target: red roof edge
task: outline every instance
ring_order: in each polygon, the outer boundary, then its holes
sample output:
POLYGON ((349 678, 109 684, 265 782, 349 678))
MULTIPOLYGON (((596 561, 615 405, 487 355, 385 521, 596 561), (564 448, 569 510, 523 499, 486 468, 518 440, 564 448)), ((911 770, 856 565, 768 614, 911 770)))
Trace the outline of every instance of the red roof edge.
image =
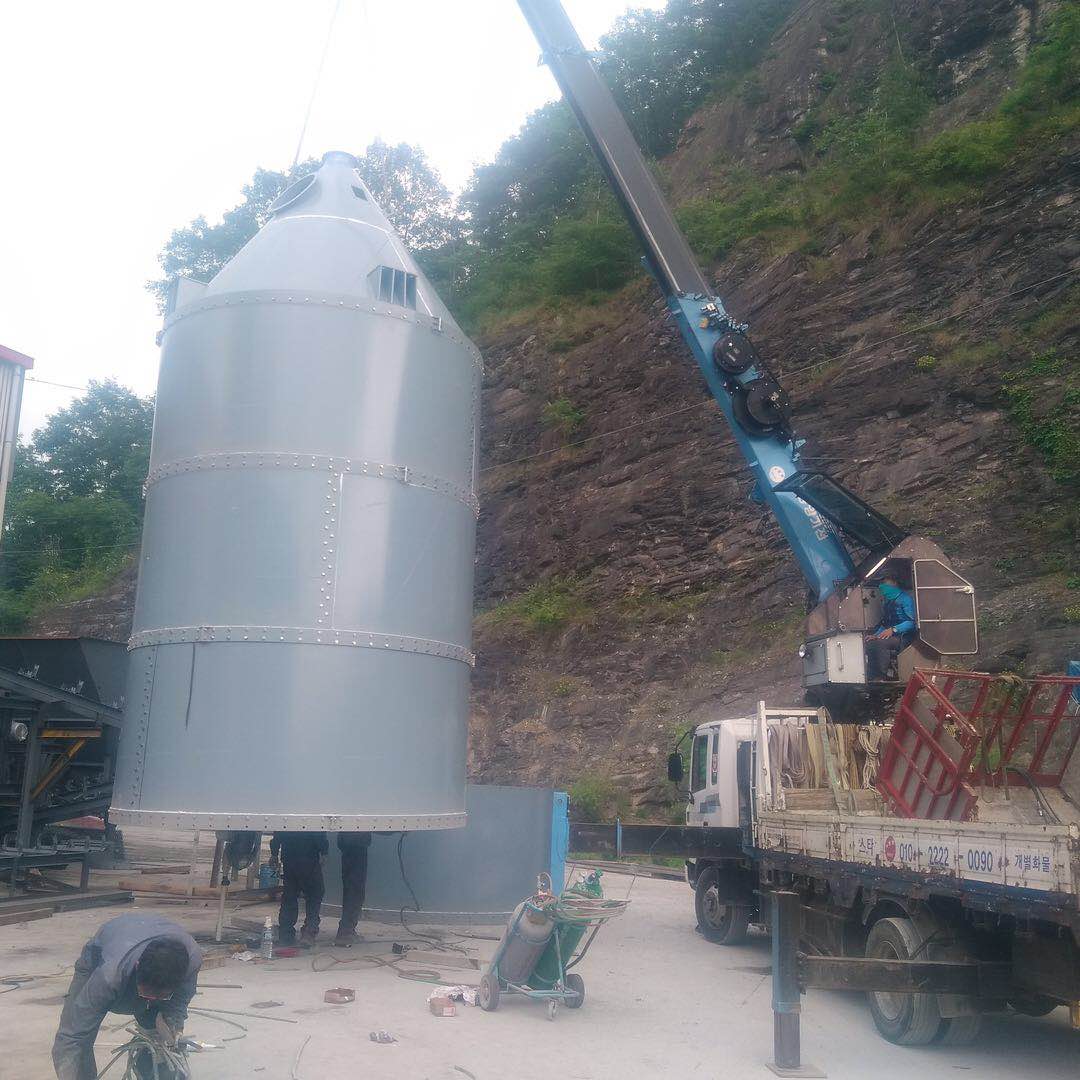
POLYGON ((16 364, 27 369, 32 369, 34 365, 34 361, 31 357, 4 346, 0 344, 0 360, 16 364))

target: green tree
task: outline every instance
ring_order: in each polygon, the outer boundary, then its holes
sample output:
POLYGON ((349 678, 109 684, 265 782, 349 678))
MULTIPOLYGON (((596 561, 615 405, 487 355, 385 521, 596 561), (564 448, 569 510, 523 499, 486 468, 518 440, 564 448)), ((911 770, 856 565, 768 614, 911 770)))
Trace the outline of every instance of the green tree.
POLYGON ((147 282, 147 288, 158 298, 159 306, 163 309, 169 282, 176 276, 189 276, 199 281, 208 282, 217 274, 226 262, 248 242, 269 218, 269 206, 285 187, 317 168, 318 163, 310 158, 284 173, 258 168, 252 179, 243 189, 243 201, 223 214, 221 221, 211 225, 202 214, 188 225, 173 232, 159 256, 163 277, 147 282))
POLYGON ((60 500, 76 497, 108 496, 126 503, 137 514, 142 504, 141 487, 148 470, 154 408, 152 399, 140 397, 111 379, 102 382, 92 381, 86 394, 50 416, 34 434, 16 467, 12 490, 38 490, 60 500))
MULTIPOLYGON (((404 143, 392 146, 376 139, 358 159, 360 172, 380 207, 404 241, 416 252, 431 250, 450 243, 457 234, 457 222, 450 193, 421 150, 404 143)), ((162 308, 171 279, 182 274, 207 283, 268 221, 270 204, 285 187, 319 168, 319 162, 310 158, 285 172, 257 169, 251 181, 242 189, 243 201, 225 212, 219 222, 211 225, 203 215, 173 232, 158 258, 164 275, 146 284, 162 308)))
POLYGON ((153 403, 110 380, 92 383, 86 394, 52 415, 16 453, 0 549, 0 631, 17 632, 36 611, 56 603, 77 599, 103 587, 137 547, 142 509, 141 485, 147 473, 153 417, 153 403))
POLYGON ((392 146, 377 138, 359 159, 359 170, 375 200, 406 245, 414 252, 430 251, 447 245, 458 235, 459 227, 452 195, 421 149, 404 142, 392 146))

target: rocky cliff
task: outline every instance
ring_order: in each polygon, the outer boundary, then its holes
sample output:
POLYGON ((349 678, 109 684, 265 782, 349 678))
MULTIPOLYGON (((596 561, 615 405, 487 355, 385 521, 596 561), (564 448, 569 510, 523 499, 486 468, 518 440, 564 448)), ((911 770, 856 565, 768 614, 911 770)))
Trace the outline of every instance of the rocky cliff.
MULTIPOLYGON (((799 699, 797 645, 806 592, 778 528, 749 500, 747 471, 652 285, 640 280, 601 304, 530 313, 505 323, 482 340, 486 370, 471 773, 486 782, 570 782, 606 776, 643 812, 662 812, 670 797, 662 766, 673 735, 690 723, 750 706, 761 696, 786 703, 799 699)), ((824 467, 900 523, 939 541, 979 589, 983 670, 1052 671, 1080 650, 1076 492, 1047 459, 1045 426, 1075 423, 1061 409, 1077 402, 1075 357, 1080 327, 1080 202, 1077 140, 1065 137, 1037 154, 1022 156, 975 194, 836 221, 808 244, 738 243, 713 269, 718 293, 751 333, 792 395, 809 462, 824 467)), ((925 125, 936 131, 982 115, 1001 98, 1051 4, 1006 0, 901 0, 891 5, 809 0, 779 33, 763 63, 743 86, 695 115, 663 172, 676 202, 714 198, 718 177, 740 168, 767 180, 813 168, 804 134, 842 113, 895 52, 917 49, 941 81, 925 125)), ((129 572, 108 597, 51 613, 36 631, 126 636, 133 583, 129 572)))
MULTIPOLYGON (((472 767, 487 780, 569 781, 604 774, 642 807, 659 807, 670 796, 661 771, 673 733, 688 724, 752 706, 760 696, 787 703, 800 697, 795 647, 806 602, 801 579, 777 527, 749 501, 746 471, 662 304, 644 282, 600 307, 549 313, 488 340, 479 605, 472 767)), ((942 543, 979 591, 982 640, 977 666, 985 670, 1054 671, 1080 650, 1076 491, 1052 477, 1032 435, 1037 423, 1016 406, 1024 393, 1045 418, 1077 405, 1075 354, 1080 324, 1078 146, 1068 139, 1029 160, 1016 159, 1000 177, 961 201, 879 213, 831 227, 799 252, 744 243, 714 269, 718 293, 751 331, 796 401, 796 427, 808 439, 807 456, 899 522, 942 543)), ((734 168, 751 169, 764 180, 813 167, 799 133, 849 109, 851 96, 886 63, 902 24, 905 47, 919 50, 941 82, 925 126, 935 132, 983 115, 999 101, 1050 4, 910 1, 886 6, 808 3, 783 27, 764 62, 741 89, 695 115, 665 170, 675 200, 701 199, 734 168), (839 92, 822 105, 822 84, 839 92)))

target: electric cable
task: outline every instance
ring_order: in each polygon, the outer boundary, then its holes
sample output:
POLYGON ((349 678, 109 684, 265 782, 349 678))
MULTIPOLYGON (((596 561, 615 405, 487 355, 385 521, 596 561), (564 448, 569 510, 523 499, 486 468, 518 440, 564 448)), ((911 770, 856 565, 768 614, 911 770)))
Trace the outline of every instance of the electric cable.
POLYGON ((1002 767, 1002 771, 1014 773, 1020 777, 1032 792, 1038 805, 1040 816, 1054 825, 1062 825, 1061 819, 1047 799, 1039 784, 1034 779, 1028 770, 1006 762, 1002 767))
POLYGON ((318 972, 328 971, 340 966, 366 965, 375 969, 386 968, 394 970, 399 978, 411 981, 440 984, 450 982, 455 982, 456 978, 448 978, 436 969, 419 966, 412 968, 404 968, 399 965, 406 962, 407 952, 400 955, 375 954, 359 955, 342 958, 329 953, 313 955, 311 966, 313 971, 318 972), (323 961, 319 962, 322 955, 323 961))
MULTIPOLYGON (((467 949, 447 940, 444 936, 434 933, 425 933, 415 930, 407 924, 405 913, 407 908, 403 905, 399 911, 399 918, 402 928, 410 935, 432 946, 435 951, 454 951, 467 954, 467 949)), ((422 911, 419 901, 406 873, 403 855, 403 849, 407 831, 400 835, 397 847, 398 864, 402 880, 411 898, 414 912, 418 913, 422 911)))

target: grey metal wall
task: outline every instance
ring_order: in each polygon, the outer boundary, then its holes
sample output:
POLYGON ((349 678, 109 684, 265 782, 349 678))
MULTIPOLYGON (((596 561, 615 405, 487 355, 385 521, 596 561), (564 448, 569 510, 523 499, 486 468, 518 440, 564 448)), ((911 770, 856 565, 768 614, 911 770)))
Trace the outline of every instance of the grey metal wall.
POLYGON ((481 361, 371 199, 348 154, 328 154, 317 174, 284 194, 269 222, 206 288, 182 280, 164 330, 123 739, 112 812, 114 821, 215 829, 427 829, 463 825, 476 494, 476 442, 481 361), (416 308, 379 299, 377 267, 417 274, 416 308))
MULTIPOLYGON (((374 836, 370 850, 365 917, 397 921, 403 907, 410 925, 428 922, 485 921, 504 919, 521 900, 535 892, 538 873, 550 873, 556 891, 562 888, 569 835, 566 794, 549 789, 468 784, 467 793, 468 824, 464 829, 448 832, 415 834, 405 837, 401 852, 406 874, 422 911, 414 914, 413 899, 402 878, 398 855, 399 836, 374 836)), ((339 913, 341 895, 340 858, 332 840, 325 873, 329 913, 339 913)))

